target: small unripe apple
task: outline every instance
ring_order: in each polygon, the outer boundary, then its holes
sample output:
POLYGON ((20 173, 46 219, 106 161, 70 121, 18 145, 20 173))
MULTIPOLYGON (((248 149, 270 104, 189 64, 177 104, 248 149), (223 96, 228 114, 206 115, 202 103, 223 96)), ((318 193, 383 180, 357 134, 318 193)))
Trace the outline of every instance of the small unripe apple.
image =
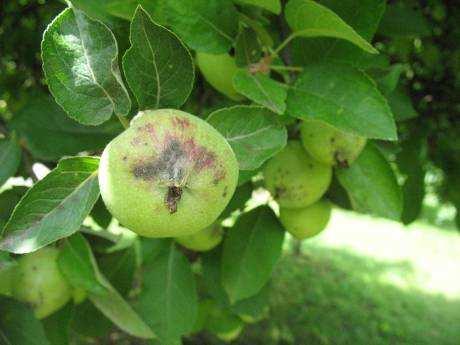
POLYGON ((80 304, 87 299, 87 291, 81 288, 74 288, 72 291, 72 297, 74 304, 80 304))
POLYGON ((141 111, 131 122, 130 127, 112 141, 105 149, 101 158, 99 170, 99 184, 102 197, 108 209, 121 224, 140 235, 148 237, 176 237, 190 235, 212 224, 227 205, 235 190, 238 178, 238 162, 229 144, 221 134, 204 120, 179 110, 162 109, 141 111))
POLYGON ((287 143, 285 148, 270 160, 269 160, 264 169, 264 175, 266 187, 281 207, 290 208, 300 208, 308 206, 319 200, 327 190, 330 184, 332 176, 332 168, 313 159, 303 148, 300 142, 296 140, 292 140, 287 143))
POLYGON ((238 69, 234 58, 228 54, 219 54, 219 55, 197 52, 196 59, 197 64, 202 74, 208 83, 217 90, 231 99, 237 101, 244 99, 242 95, 238 94, 233 85, 233 78, 238 69))
POLYGON ((233 314, 228 310, 224 308, 219 305, 213 300, 207 300, 203 301, 205 307, 207 311, 207 315, 205 325, 206 329, 214 334, 220 339, 226 342, 230 342, 237 338, 241 333, 244 327, 243 321, 237 316, 233 314))
POLYGON ((329 221, 331 213, 331 204, 327 201, 321 200, 307 207, 298 209, 280 208, 280 220, 285 229, 293 236, 298 239, 301 240, 315 236, 325 229, 329 221))
POLYGON ((218 245, 222 241, 223 237, 223 229, 221 225, 217 222, 191 235, 179 237, 175 239, 179 244, 188 249, 201 252, 208 251, 212 249, 218 245))
POLYGON ((13 282, 12 291, 14 297, 21 301, 31 305, 37 318, 41 319, 53 313, 65 305, 71 299, 72 289, 61 273, 58 266, 57 259, 59 254, 59 250, 53 247, 46 247, 35 252, 21 256, 18 260, 18 265, 15 272, 15 278, 13 282))
POLYGON ((304 147, 311 156, 320 162, 330 165, 337 165, 343 167, 347 167, 354 162, 366 145, 367 140, 363 137, 342 131, 322 121, 321 120, 304 120, 300 127, 301 136, 301 140, 304 147))

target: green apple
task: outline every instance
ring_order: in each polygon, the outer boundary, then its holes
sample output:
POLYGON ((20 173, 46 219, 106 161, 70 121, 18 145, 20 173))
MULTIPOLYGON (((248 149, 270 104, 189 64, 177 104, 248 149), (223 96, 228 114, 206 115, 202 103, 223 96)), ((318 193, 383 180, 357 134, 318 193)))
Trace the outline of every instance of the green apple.
POLYGON ((244 324, 242 320, 236 315, 231 313, 228 309, 221 307, 218 303, 210 299, 208 299, 202 302, 207 311, 207 316, 205 324, 205 328, 209 331, 214 334, 220 339, 224 341, 229 342, 237 338, 240 334, 244 328, 244 324))
POLYGON ((310 154, 314 158, 320 162, 330 165, 338 165, 344 167, 349 166, 359 155, 366 145, 366 138, 342 131, 322 121, 321 120, 304 120, 300 127, 301 135, 301 140, 304 147, 310 154))
POLYGON ((233 85, 233 78, 238 69, 234 58, 228 54, 221 54, 217 55, 197 52, 196 59, 197 64, 202 74, 208 83, 217 90, 231 99, 237 101, 244 99, 242 95, 238 94, 233 85))
POLYGON ((323 231, 326 227, 329 221, 331 213, 331 204, 327 201, 321 200, 307 207, 299 209, 280 208, 280 220, 284 227, 291 235, 300 240, 312 237, 323 231))
POLYGON ((80 304, 84 301, 86 300, 87 294, 86 290, 81 288, 74 288, 72 291, 72 297, 74 304, 80 304))
POLYGON ((238 165, 235 155, 227 141, 216 129, 200 118, 178 110, 163 109, 141 111, 131 122, 130 127, 112 141, 105 149, 101 158, 99 170, 99 184, 102 197, 108 209, 121 224, 140 235, 148 237, 176 237, 190 235, 210 225, 215 221, 226 206, 234 193, 238 179, 238 165))
POLYGON ((315 160, 304 150, 301 143, 296 140, 291 140, 281 152, 268 161, 263 171, 266 187, 281 207, 290 208, 300 208, 308 206, 319 200, 327 190, 332 178, 332 170, 331 166, 326 165, 315 160))
POLYGON ((197 232, 191 235, 179 237, 175 239, 179 244, 186 248, 194 251, 198 251, 202 252, 211 250, 215 247, 222 241, 223 237, 223 229, 221 225, 217 222, 209 226, 204 229, 197 232))
POLYGON ((17 261, 18 265, 15 272, 12 289, 13 296, 19 300, 31 305, 37 318, 41 319, 53 313, 65 305, 71 299, 72 289, 61 273, 58 266, 57 259, 59 254, 59 250, 53 247, 46 247, 35 252, 21 256, 17 261))
POLYGON ((13 265, 3 268, 2 268, 0 264, 0 295, 2 295, 11 296, 12 292, 12 285, 14 277, 14 273, 16 266, 17 265, 13 265))

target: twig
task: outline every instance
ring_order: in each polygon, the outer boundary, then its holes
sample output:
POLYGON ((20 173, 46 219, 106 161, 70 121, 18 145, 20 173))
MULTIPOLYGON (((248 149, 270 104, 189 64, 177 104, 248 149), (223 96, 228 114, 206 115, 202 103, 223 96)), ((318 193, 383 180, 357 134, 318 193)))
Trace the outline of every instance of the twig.
POLYGON ((130 125, 128 120, 126 118, 119 114, 116 114, 117 117, 122 125, 125 129, 128 129, 130 125))

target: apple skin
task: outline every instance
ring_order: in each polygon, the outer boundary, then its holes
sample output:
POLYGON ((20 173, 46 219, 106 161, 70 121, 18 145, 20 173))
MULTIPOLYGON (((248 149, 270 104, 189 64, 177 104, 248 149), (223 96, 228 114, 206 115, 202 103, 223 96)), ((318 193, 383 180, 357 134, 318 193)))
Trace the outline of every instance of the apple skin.
POLYGON ((75 304, 77 305, 82 303, 86 300, 87 296, 87 291, 81 288, 74 288, 72 291, 72 297, 74 304, 75 304))
POLYGON ((280 220, 285 229, 293 236, 298 239, 301 240, 315 236, 325 229, 329 221, 331 214, 331 204, 327 201, 321 200, 305 208, 297 209, 280 208, 280 220))
POLYGON ((221 307, 218 303, 211 299, 207 299, 202 302, 203 306, 207 313, 205 324, 205 329, 216 335, 218 338, 226 342, 230 342, 237 338, 241 333, 244 327, 244 323, 238 316, 233 314, 226 309, 221 307))
POLYGON ((244 99, 243 95, 238 94, 233 85, 233 78, 238 69, 234 58, 228 54, 217 54, 219 55, 197 52, 196 59, 197 64, 202 74, 208 83, 218 91, 234 101, 239 101, 244 99))
POLYGON ((364 148, 367 142, 366 138, 349 133, 344 132, 320 120, 306 120, 302 122, 300 129, 301 135, 301 140, 304 147, 311 156, 320 162, 330 165, 338 165, 342 167, 348 167, 351 163, 355 161, 364 148))
POLYGON ((239 173, 237 160, 229 144, 221 134, 204 120, 179 110, 162 109, 141 111, 131 122, 131 126, 112 141, 105 149, 101 157, 99 172, 99 186, 104 203, 115 218, 124 226, 142 236, 151 237, 176 237, 190 235, 210 225, 215 221, 231 199, 236 187, 239 173))
POLYGON ((21 256, 17 261, 18 265, 15 272, 12 289, 13 297, 21 301, 31 305, 37 318, 40 319, 50 315, 65 305, 71 299, 72 293, 72 289, 61 273, 58 266, 57 259, 59 254, 59 250, 53 247, 46 247, 35 252, 21 256))
POLYGON ((320 199, 327 190, 330 184, 332 176, 332 170, 331 166, 326 165, 315 160, 304 150, 300 142, 296 140, 290 140, 284 149, 271 159, 268 162, 264 168, 264 175, 266 187, 281 207, 290 208, 300 208, 309 206, 320 199))
POLYGON ((191 235, 180 237, 178 237, 175 239, 177 243, 186 248, 194 251, 203 252, 208 251, 214 248, 222 241, 223 237, 223 228, 219 223, 215 223, 191 235))

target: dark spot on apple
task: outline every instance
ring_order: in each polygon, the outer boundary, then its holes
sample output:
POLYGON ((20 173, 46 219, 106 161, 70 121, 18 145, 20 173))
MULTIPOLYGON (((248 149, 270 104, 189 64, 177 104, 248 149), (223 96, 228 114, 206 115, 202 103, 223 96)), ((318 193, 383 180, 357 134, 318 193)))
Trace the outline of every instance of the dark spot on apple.
POLYGON ((183 192, 181 187, 174 186, 170 186, 165 197, 165 204, 171 214, 175 213, 177 210, 178 203, 180 200, 183 192))
MULTIPOLYGON (((216 159, 215 154, 204 147, 197 145, 193 138, 184 141, 173 135, 169 135, 165 138, 162 150, 156 157, 144 159, 138 162, 132 167, 131 171, 134 177, 147 181, 157 181, 168 187, 165 197, 165 204, 171 214, 177 211, 177 205, 180 200, 184 187, 187 187, 187 179, 192 170, 197 173, 204 169, 210 168, 214 168, 216 159)), ((215 172, 213 182, 216 184, 225 177, 225 170, 220 170, 215 172)))
POLYGON ((228 194, 228 187, 227 184, 224 188, 224 190, 222 195, 223 199, 224 197, 225 199, 228 194))
POLYGON ((214 174, 213 184, 216 185, 222 180, 225 178, 225 174, 226 175, 224 170, 217 170, 214 174))
POLYGON ((276 199, 281 197, 286 194, 286 188, 282 186, 276 186, 275 189, 275 195, 273 197, 276 199))
POLYGON ((152 180, 156 179, 174 185, 180 184, 186 172, 187 162, 186 154, 182 148, 181 143, 177 140, 170 140, 165 148, 160 154, 158 158, 148 162, 135 165, 132 171, 134 176, 146 180, 152 180))
POLYGON ((127 160, 127 156, 123 156, 122 160, 123 158, 123 161, 125 161, 127 160))
POLYGON ((172 123, 174 127, 183 130, 190 127, 191 124, 189 120, 185 118, 177 117, 177 116, 172 118, 172 123))
POLYGON ((337 163, 337 165, 341 168, 349 168, 349 164, 347 159, 343 159, 341 153, 338 151, 337 150, 334 154, 334 159, 337 163))

